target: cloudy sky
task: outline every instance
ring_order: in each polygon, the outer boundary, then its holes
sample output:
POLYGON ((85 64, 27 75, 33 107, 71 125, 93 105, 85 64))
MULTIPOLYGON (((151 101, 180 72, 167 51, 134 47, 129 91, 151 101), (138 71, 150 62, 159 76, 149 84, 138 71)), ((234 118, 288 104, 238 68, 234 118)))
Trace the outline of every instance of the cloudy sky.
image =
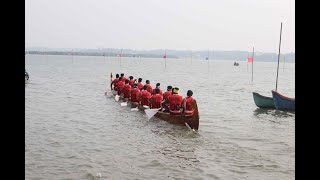
POLYGON ((254 45, 255 51, 266 52, 278 52, 280 33, 280 23, 283 22, 282 32, 281 53, 295 52, 295 0, 290 0, 25 0, 25 42, 27 47, 72 48, 114 48, 147 49, 206 50, 234 50, 251 51, 254 45))

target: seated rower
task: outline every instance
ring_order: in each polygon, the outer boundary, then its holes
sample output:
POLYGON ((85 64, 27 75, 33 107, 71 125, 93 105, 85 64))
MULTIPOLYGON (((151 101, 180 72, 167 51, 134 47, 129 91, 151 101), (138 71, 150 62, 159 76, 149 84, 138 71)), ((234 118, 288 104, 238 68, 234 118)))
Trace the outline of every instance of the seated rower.
POLYGON ((158 83, 157 82, 156 87, 154 90, 153 88, 152 95, 155 95, 156 94, 155 89, 159 89, 160 90, 159 94, 162 95, 162 90, 160 88, 160 83, 158 83))
POLYGON ((148 86, 147 91, 151 93, 152 93, 152 86, 150 85, 150 81, 148 80, 146 80, 146 85, 148 86))
POLYGON ((187 91, 187 96, 183 101, 183 114, 186 116, 192 116, 194 114, 194 110, 192 104, 193 106, 194 101, 195 101, 192 96, 193 94, 194 93, 190 90, 187 91))
POLYGON ((129 85, 135 84, 134 83, 133 76, 129 76, 129 85))
POLYGON ((162 102, 163 98, 162 95, 158 94, 160 93, 160 89, 154 89, 156 94, 152 95, 151 100, 151 109, 157 109, 162 108, 162 102))
POLYGON ((130 94, 131 86, 129 85, 129 81, 127 78, 125 81, 124 89, 123 87, 123 92, 125 100, 125 102, 126 100, 127 102, 130 97, 131 93, 130 94))
POLYGON ((132 106, 134 107, 138 106, 139 102, 140 92, 138 88, 137 89, 137 84, 133 84, 133 86, 131 90, 130 101, 132 102, 132 106))
POLYGON ((171 94, 172 96, 172 86, 167 86, 167 91, 163 93, 163 101, 162 105, 164 109, 164 112, 169 112, 169 102, 168 98, 171 94))
POLYGON ((124 83, 127 78, 124 76, 124 73, 121 73, 122 80, 124 83))
POLYGON ((124 88, 124 82, 122 81, 122 77, 119 77, 119 81, 117 83, 117 90, 119 97, 122 93, 122 89, 124 88))
POLYGON ((171 96, 169 96, 169 110, 170 114, 175 115, 180 115, 181 113, 181 109, 180 109, 182 106, 182 97, 183 96, 179 95, 179 89, 180 88, 177 87, 173 88, 173 92, 171 96))
POLYGON ((139 77, 137 86, 140 91, 143 89, 143 84, 140 82, 142 82, 142 78, 140 78, 139 77))
POLYGON ((112 81, 110 86, 111 88, 111 90, 116 90, 117 84, 118 81, 119 83, 119 74, 116 74, 116 78, 112 81), (113 84, 114 87, 112 87, 113 84))
POLYGON ((140 95, 140 105, 142 106, 146 106, 150 107, 150 103, 151 93, 147 91, 148 86, 146 84, 143 88, 143 90, 140 95))

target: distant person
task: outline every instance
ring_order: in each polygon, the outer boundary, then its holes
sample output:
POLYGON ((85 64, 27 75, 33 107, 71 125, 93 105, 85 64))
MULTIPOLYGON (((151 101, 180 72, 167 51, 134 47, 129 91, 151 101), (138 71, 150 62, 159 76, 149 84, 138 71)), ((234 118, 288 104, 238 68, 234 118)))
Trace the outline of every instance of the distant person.
POLYGON ((144 85, 143 90, 141 93, 140 98, 141 101, 140 102, 141 106, 149 106, 150 108, 150 103, 151 93, 147 91, 148 86, 146 85, 144 85))
POLYGON ((150 86, 150 81, 148 80, 146 80, 146 84, 144 84, 148 86, 147 91, 151 93, 152 93, 152 89, 153 91, 151 84, 150 86))
POLYGON ((160 89, 154 89, 154 90, 156 94, 152 95, 151 100, 151 109, 155 109, 162 108, 162 102, 163 98, 161 94, 160 96, 160 89))
POLYGON ((122 77, 119 77, 119 81, 117 83, 117 90, 119 97, 121 95, 125 84, 124 83, 122 80, 122 77))
POLYGON ((180 109, 182 106, 182 97, 183 96, 179 95, 179 89, 180 88, 177 87, 173 88, 173 92, 171 96, 168 97, 169 103, 169 110, 170 114, 176 115, 181 114, 181 109, 180 109))
POLYGON ((187 116, 192 116, 194 113, 193 105, 194 101, 195 101, 193 97, 192 98, 193 92, 190 90, 187 91, 187 96, 188 97, 184 98, 183 103, 183 111, 184 111, 183 113, 187 116))
POLYGON ((158 89, 160 90, 159 94, 162 95, 162 90, 160 88, 160 83, 157 83, 155 88, 154 90, 153 88, 152 95, 156 94, 155 89, 158 89))
POLYGON ((117 84, 118 81, 119 83, 119 74, 116 74, 116 78, 111 82, 111 90, 116 90, 117 84), (113 84, 114 88, 112 88, 112 86, 113 84))
POLYGON ((129 76, 129 85, 135 84, 134 83, 133 76, 129 76))
POLYGON ((138 78, 138 82, 137 86, 140 91, 143 89, 143 84, 140 82, 142 82, 142 78, 138 78))
POLYGON ((131 94, 130 92, 131 90, 131 86, 129 85, 129 81, 130 80, 126 79, 125 84, 123 90, 124 98, 125 98, 129 99, 131 94))

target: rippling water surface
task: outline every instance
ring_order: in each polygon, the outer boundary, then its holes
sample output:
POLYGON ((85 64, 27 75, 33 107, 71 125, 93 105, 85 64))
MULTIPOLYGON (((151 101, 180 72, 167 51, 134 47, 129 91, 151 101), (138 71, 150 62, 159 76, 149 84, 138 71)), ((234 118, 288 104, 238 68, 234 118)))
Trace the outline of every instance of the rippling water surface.
MULTIPOLYGON (((248 67, 246 62, 240 62, 239 67, 233 66, 233 61, 213 61, 182 59, 167 59, 166 68, 163 59, 133 58, 119 58, 74 56, 52 56, 30 55, 26 57, 26 68, 31 78, 25 88, 25 179, 217 179, 295 179, 295 113, 276 110, 262 110, 255 106, 252 95, 253 91, 271 97, 271 90, 275 89, 277 62, 254 62, 253 84, 251 80, 251 63, 248 67), (121 107, 119 103, 103 94, 109 87, 111 72, 115 73, 124 72, 127 77, 131 75, 137 78, 149 79, 153 88, 158 81, 164 91, 168 85, 179 86, 181 95, 186 96, 187 89, 193 90, 200 114, 200 124, 198 133, 191 132, 187 127, 174 125, 154 118, 148 121, 143 111, 130 111, 130 107, 121 107)), ((295 97, 295 63, 286 63, 284 67, 280 62, 278 86, 278 92, 290 97, 295 97)))

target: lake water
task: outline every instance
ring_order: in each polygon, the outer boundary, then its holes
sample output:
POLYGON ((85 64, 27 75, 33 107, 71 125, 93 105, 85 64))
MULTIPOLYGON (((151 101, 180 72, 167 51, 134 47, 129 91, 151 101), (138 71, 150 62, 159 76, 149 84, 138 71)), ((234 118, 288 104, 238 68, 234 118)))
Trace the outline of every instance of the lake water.
MULTIPOLYGON (((276 110, 263 110, 256 107, 252 95, 253 91, 271 97, 271 90, 276 87, 277 62, 254 62, 253 82, 251 82, 251 64, 242 61, 238 67, 233 65, 234 61, 211 60, 171 59, 165 60, 150 58, 125 58, 105 57, 28 55, 26 59, 26 68, 31 78, 25 88, 25 179, 105 179, 189 179, 270 179, 274 180, 295 179, 295 113, 276 110), (130 107, 121 107, 119 102, 115 102, 113 98, 108 98, 104 94, 109 87, 111 71, 114 74, 122 72, 127 76, 142 77, 144 82, 149 79, 153 88, 158 81, 163 91, 170 85, 180 87, 180 93, 185 97, 187 90, 191 89, 194 93, 193 97, 197 100, 200 116, 199 133, 194 133, 184 126, 179 126, 154 118, 148 120, 143 111, 130 111, 130 107)), ((290 97, 295 97, 295 63, 280 63, 278 85, 278 92, 290 97)))

